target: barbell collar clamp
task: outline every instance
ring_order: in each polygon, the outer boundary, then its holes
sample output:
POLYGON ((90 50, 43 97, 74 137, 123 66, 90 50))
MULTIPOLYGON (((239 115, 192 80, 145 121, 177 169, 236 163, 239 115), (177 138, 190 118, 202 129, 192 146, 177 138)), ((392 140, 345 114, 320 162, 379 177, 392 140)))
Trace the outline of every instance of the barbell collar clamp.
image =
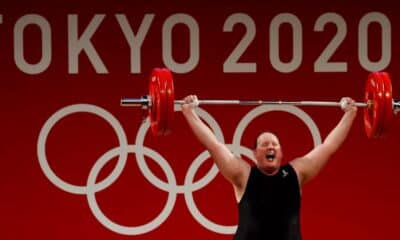
POLYGON ((145 95, 139 98, 122 98, 120 102, 121 107, 122 106, 131 107, 140 107, 146 109, 150 107, 151 107, 152 103, 151 101, 151 97, 147 95, 145 95))
POLYGON ((393 102, 393 110, 395 114, 398 114, 400 111, 400 99, 394 99, 393 102))

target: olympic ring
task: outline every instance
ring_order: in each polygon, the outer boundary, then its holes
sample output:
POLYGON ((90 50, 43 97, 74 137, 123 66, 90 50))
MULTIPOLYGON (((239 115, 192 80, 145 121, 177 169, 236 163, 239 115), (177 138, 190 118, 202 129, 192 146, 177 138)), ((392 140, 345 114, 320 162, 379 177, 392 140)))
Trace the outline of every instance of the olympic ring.
MULTIPOLYGON (((138 163, 139 168, 140 168, 147 180, 160 189, 165 191, 169 191, 169 185, 162 182, 159 178, 154 175, 148 167, 144 158, 143 154, 137 154, 140 152, 136 152, 136 156, 138 163)), ((191 183, 190 185, 176 186, 176 191, 179 193, 183 193, 187 191, 195 191, 212 181, 212 180, 218 173, 218 169, 214 163, 209 172, 202 179, 198 180, 198 183, 191 183)), ((218 140, 224 143, 224 138, 223 133, 221 129, 215 119, 205 111, 200 108, 197 108, 196 111, 200 118, 206 121, 214 132, 218 140)), ((150 124, 148 117, 145 122, 141 126, 138 131, 136 139, 136 145, 143 146, 146 133, 149 128, 150 124)), ((182 106, 176 105, 174 111, 180 111, 182 106)))
MULTIPOLYGON (((160 154, 149 148, 144 146, 144 139, 149 128, 149 118, 142 124, 137 133, 135 145, 128 145, 125 133, 119 122, 112 114, 97 106, 88 104, 75 104, 63 108, 54 113, 44 124, 39 134, 37 146, 37 153, 40 167, 49 181, 59 188, 67 192, 75 194, 86 194, 89 207, 97 220, 105 227, 114 232, 125 235, 140 235, 152 231, 161 225, 168 217, 173 209, 178 193, 183 194, 188 208, 195 220, 207 229, 220 234, 233 234, 238 226, 226 226, 215 223, 205 217, 197 207, 193 197, 193 193, 209 184, 219 174, 215 163, 202 179, 193 182, 195 174, 205 160, 210 158, 208 151, 204 151, 195 158, 189 168, 183 184, 178 186, 174 173, 168 162, 160 154), (50 167, 47 160, 45 147, 48 135, 55 124, 65 116, 80 112, 87 112, 103 118, 110 124, 117 134, 119 145, 103 154, 95 163, 88 176, 86 186, 76 186, 64 181, 57 176, 50 167), (139 168, 145 178, 157 188, 169 193, 165 208, 151 221, 139 226, 124 226, 114 222, 104 215, 99 206, 95 197, 96 193, 110 186, 120 175, 125 166, 128 153, 135 153, 139 168), (111 174, 97 184, 96 179, 103 166, 117 155, 119 155, 118 161, 111 174), (144 158, 145 155, 156 161, 164 172, 167 178, 167 182, 162 181, 151 172, 144 158)), ((245 115, 239 123, 234 133, 232 144, 226 144, 234 154, 243 155, 254 161, 252 150, 240 145, 244 130, 255 117, 271 111, 283 111, 293 114, 303 121, 311 131, 314 145, 321 144, 321 136, 315 123, 305 112, 294 106, 259 106, 245 115)), ((216 120, 203 109, 197 107, 196 112, 211 128, 219 141, 225 143, 223 133, 216 120)), ((176 106, 175 111, 181 111, 181 106, 176 106)))
MULTIPOLYGON (((145 225, 133 227, 128 227, 117 224, 108 219, 102 212, 98 206, 95 196, 96 189, 94 188, 96 179, 97 176, 104 165, 115 156, 121 152, 121 148, 114 148, 103 155, 96 163, 93 167, 90 173, 87 181, 88 189, 87 199, 89 204, 89 206, 96 218, 106 227, 115 232, 126 235, 137 235, 149 232, 155 229, 165 221, 171 212, 174 206, 176 198, 176 191, 175 193, 171 187, 169 193, 166 205, 161 213, 153 220, 145 225)), ((127 150, 130 152, 140 152, 149 156, 157 162, 165 172, 168 181, 170 185, 176 185, 176 180, 172 169, 163 157, 154 151, 146 147, 140 148, 131 144, 127 150)))
MULTIPOLYGON (((127 139, 125 133, 117 119, 112 114, 101 108, 93 105, 85 104, 77 104, 68 106, 54 113, 45 123, 41 130, 38 138, 37 151, 39 163, 45 175, 54 185, 67 192, 74 194, 87 194, 87 187, 81 186, 76 186, 64 181, 56 175, 50 167, 47 160, 45 146, 49 132, 54 125, 65 116, 75 113, 82 112, 91 113, 104 118, 113 128, 116 131, 120 146, 127 146, 127 139)), ((100 191, 106 188, 114 182, 120 175, 125 165, 127 158, 127 152, 122 150, 115 168, 109 176, 99 183, 97 184, 96 191, 100 191)))

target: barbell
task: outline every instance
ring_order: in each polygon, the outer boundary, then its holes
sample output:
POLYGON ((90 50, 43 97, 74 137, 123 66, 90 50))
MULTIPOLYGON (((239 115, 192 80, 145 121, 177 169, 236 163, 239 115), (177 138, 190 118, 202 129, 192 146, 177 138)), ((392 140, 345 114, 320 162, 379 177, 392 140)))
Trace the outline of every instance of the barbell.
MULTIPOLYGON (((149 93, 139 98, 122 98, 120 102, 121 106, 127 106, 142 107, 145 117, 149 116, 151 130, 154 136, 167 135, 171 130, 174 116, 174 106, 177 104, 183 105, 184 100, 174 100, 174 86, 172 74, 168 68, 154 68, 150 76, 149 83, 149 93)), ((364 108, 364 112, 363 116, 366 134, 370 138, 375 138, 380 137, 389 131, 395 115, 400 111, 400 100, 396 100, 392 98, 392 84, 389 74, 385 72, 371 72, 368 76, 365 86, 364 102, 356 102, 355 106, 364 108)), ((338 107, 342 103, 329 101, 276 101, 254 100, 199 100, 198 105, 283 105, 306 106, 338 107)))

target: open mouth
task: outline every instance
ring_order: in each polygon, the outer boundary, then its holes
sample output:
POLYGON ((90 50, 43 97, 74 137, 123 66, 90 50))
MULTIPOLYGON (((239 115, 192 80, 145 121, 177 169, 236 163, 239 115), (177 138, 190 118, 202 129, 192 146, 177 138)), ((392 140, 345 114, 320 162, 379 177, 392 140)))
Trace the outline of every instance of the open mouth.
POLYGON ((273 161, 275 158, 275 152, 271 150, 272 151, 268 151, 266 155, 266 159, 269 161, 273 161))

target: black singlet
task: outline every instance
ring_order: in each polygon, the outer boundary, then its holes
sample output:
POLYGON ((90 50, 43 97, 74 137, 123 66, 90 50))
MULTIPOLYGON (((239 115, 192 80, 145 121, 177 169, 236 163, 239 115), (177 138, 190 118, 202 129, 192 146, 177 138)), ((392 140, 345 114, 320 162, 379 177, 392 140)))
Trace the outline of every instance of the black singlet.
POLYGON ((301 240, 299 216, 301 198, 299 185, 296 173, 289 163, 280 168, 279 172, 271 177, 264 174, 256 167, 252 167, 244 194, 238 205, 239 215, 239 223, 233 240, 301 240))

